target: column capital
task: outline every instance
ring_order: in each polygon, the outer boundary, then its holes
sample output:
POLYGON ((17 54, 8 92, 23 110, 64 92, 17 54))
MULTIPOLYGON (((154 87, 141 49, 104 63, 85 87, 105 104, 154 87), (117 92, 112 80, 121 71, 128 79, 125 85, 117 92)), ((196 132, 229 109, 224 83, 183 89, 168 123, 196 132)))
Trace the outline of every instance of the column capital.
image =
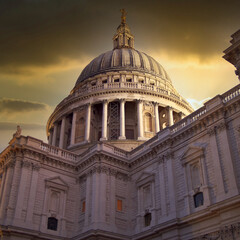
POLYGON ((104 104, 108 103, 107 104, 111 101, 104 99, 106 100, 102 100, 102 103, 106 103, 104 104))
POLYGON ((137 99, 136 102, 139 103, 143 103, 145 101, 141 99, 137 99))
POLYGON ((157 102, 151 102, 155 105, 153 106, 159 106, 159 103, 157 102))
POLYGON ((120 102, 124 102, 125 104, 126 100, 125 98, 120 98, 119 100, 120 102))

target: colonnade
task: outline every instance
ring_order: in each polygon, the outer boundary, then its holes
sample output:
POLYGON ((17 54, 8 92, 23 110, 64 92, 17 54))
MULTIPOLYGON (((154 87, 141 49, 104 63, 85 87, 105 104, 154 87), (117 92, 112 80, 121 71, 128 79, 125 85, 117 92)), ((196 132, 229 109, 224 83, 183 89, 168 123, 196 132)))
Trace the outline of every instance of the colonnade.
MULTIPOLYGON (((147 140, 144 136, 143 108, 143 100, 137 100, 137 130, 138 134, 137 135, 137 140, 147 140)), ((108 140, 107 130, 108 112, 108 107, 109 101, 105 100, 102 103, 102 131, 100 141, 108 140)), ((120 129, 120 134, 118 138, 120 140, 126 139, 125 122, 125 109, 126 99, 119 99, 120 111, 120 121, 119 125, 120 129)), ((90 142, 90 137, 91 115, 92 106, 89 102, 86 106, 85 125, 84 142, 90 142)), ((71 146, 75 144, 76 125, 77 115, 77 111, 73 112, 72 120, 71 133, 70 144, 71 146)), ((64 147, 64 142, 66 122, 66 116, 64 116, 61 121, 60 134, 59 147, 62 148, 64 147)), ((160 131, 159 110, 159 104, 155 102, 154 104, 155 126, 155 131, 158 132, 160 131)), ((54 124, 53 132, 49 135, 49 144, 56 146, 57 140, 57 124, 54 124)), ((168 117, 167 116, 168 121, 167 125, 170 126, 174 124, 173 111, 172 107, 166 107, 167 111, 168 117)), ((180 112, 180 119, 184 115, 180 112)))

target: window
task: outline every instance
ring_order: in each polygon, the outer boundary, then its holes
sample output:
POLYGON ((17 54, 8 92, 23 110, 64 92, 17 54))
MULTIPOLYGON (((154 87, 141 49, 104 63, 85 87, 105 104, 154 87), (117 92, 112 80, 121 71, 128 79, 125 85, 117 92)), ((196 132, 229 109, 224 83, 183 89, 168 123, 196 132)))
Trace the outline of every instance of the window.
POLYGON ((92 82, 91 84, 92 86, 96 86, 96 82, 92 82))
POLYGON ((194 197, 194 202, 195 208, 196 208, 203 205, 204 201, 203 194, 202 192, 199 192, 195 194, 194 197))
POLYGON ((84 213, 85 212, 86 204, 85 200, 83 201, 82 202, 82 213, 84 213))
POLYGON ((145 227, 150 226, 151 222, 151 213, 146 213, 144 216, 145 227))
POLYGON ((122 201, 123 200, 117 199, 117 211, 122 211, 123 210, 122 201))
POLYGON ((132 79, 126 79, 126 82, 132 82, 132 79))
POLYGON ((144 80, 143 79, 139 79, 138 82, 140 83, 144 83, 144 80))
POLYGON ((151 86, 155 85, 155 82, 154 81, 150 81, 150 85, 153 85, 151 86))
POLYGON ((107 80, 103 80, 102 83, 105 84, 107 83, 107 80))
POLYGON ((114 79, 115 84, 117 82, 119 82, 119 79, 114 79))
POLYGON ((51 230, 57 231, 58 221, 57 219, 53 217, 49 217, 48 219, 48 223, 47 228, 51 230))

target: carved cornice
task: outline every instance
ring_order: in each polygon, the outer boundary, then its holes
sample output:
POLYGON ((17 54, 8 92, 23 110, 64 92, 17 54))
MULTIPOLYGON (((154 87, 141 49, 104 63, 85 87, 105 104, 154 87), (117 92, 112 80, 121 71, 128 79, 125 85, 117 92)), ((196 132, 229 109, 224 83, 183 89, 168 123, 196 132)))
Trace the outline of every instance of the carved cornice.
POLYGON ((224 130, 227 130, 228 128, 228 124, 224 121, 221 122, 216 124, 212 126, 207 128, 207 133, 211 136, 218 132, 220 132, 224 130))
POLYGON ((239 236, 240 238, 240 222, 229 225, 227 225, 222 227, 217 231, 205 234, 199 237, 195 238, 192 239, 194 240, 209 240, 226 239, 235 239, 235 236, 237 240, 239 236))
POLYGON ((165 152, 166 153, 160 155, 159 158, 159 163, 163 163, 166 162, 166 161, 171 159, 174 158, 174 152, 172 151, 169 151, 165 152))
POLYGON ((87 180, 85 179, 89 176, 91 176, 97 173, 100 174, 105 174, 109 176, 115 176, 116 178, 117 179, 125 181, 130 181, 131 179, 129 175, 111 167, 104 165, 96 165, 88 169, 84 174, 79 177, 79 182, 82 182, 87 180))

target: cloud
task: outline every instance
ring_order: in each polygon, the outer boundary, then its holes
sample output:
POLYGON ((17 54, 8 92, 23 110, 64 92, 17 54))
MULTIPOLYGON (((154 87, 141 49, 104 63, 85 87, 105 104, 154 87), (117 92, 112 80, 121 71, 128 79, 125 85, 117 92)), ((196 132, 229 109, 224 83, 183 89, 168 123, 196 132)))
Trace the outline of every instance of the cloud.
POLYGON ((208 98, 206 98, 202 100, 190 99, 191 98, 186 99, 191 105, 195 110, 196 110, 201 107, 202 107, 204 103, 211 99, 210 97, 208 98))
POLYGON ((214 0, 181 0, 161 1, 151 0, 125 1, 95 0, 89 1, 69 0, 53 0, 49 1, 37 0, 13 0, 9 1, 0 1, 0 27, 1 31, 0 46, 1 57, 0 66, 7 67, 9 71, 18 72, 18 70, 10 67, 29 66, 46 66, 59 63, 62 57, 73 59, 79 59, 83 55, 95 56, 112 47, 112 37, 120 21, 120 14, 119 9, 125 7, 128 13, 127 20, 135 37, 136 46, 140 46, 144 50, 149 48, 165 51, 172 56, 180 55, 183 57, 190 54, 206 59, 228 47, 229 36, 239 28, 240 17, 239 13, 240 1, 234 0, 230 2, 214 0))
POLYGON ((17 99, 3 98, 4 99, 0 99, 0 113, 3 112, 13 113, 20 112, 25 112, 34 111, 45 110, 47 109, 47 105, 46 104, 34 102, 21 100, 17 99))
POLYGON ((45 128, 45 126, 44 125, 29 123, 10 122, 0 122, 0 131, 4 131, 4 130, 8 131, 10 130, 14 132, 16 129, 17 125, 20 125, 23 131, 24 130, 44 130, 45 128))

